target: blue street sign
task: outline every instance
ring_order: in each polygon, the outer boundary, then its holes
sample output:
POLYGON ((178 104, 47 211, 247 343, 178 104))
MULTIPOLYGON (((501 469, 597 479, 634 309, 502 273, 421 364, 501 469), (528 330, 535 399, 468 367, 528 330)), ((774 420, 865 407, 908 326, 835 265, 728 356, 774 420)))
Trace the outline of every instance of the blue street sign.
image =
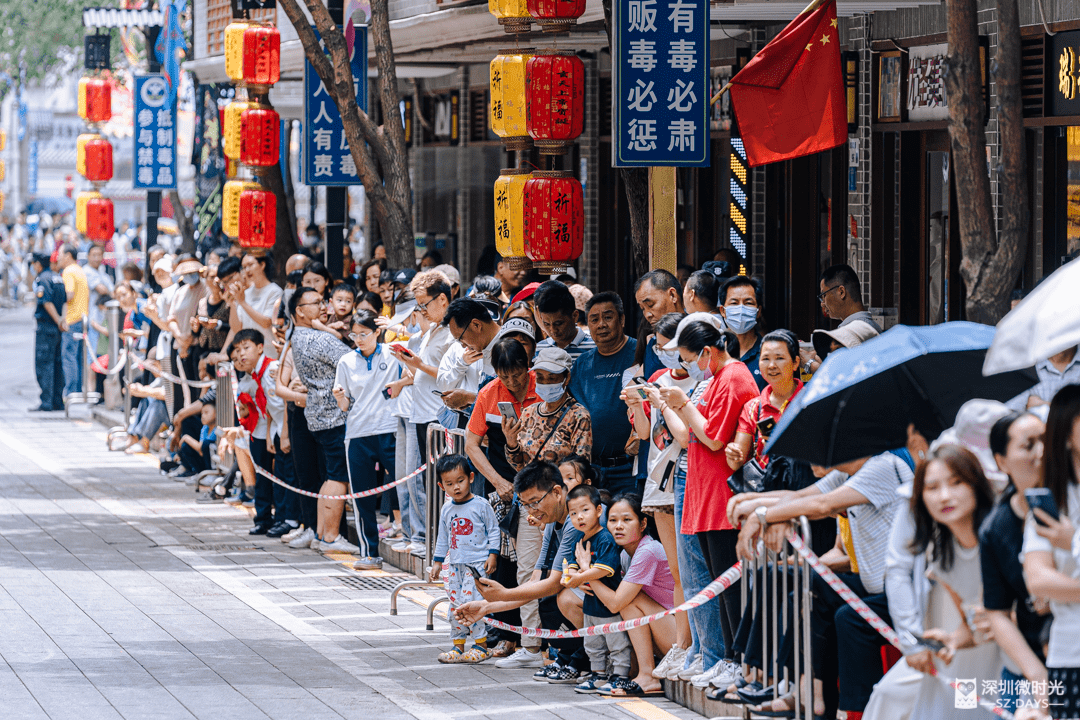
POLYGON ((709 0, 615 0, 613 4, 613 66, 612 125, 613 129, 612 162, 615 167, 654 166, 704 167, 710 163, 709 123, 709 0))
MULTIPOLYGON (((302 162, 304 183, 308 185, 347 186, 360 184, 358 173, 346 139, 340 114, 332 97, 319 77, 311 63, 305 60, 304 91, 304 112, 302 162)), ((367 111, 367 71, 368 51, 366 26, 356 26, 354 49, 351 63, 357 102, 361 110, 367 111)))
POLYGON ((163 74, 149 74, 135 76, 134 105, 134 160, 133 187, 156 190, 177 189, 177 103, 169 103, 169 87, 163 74))

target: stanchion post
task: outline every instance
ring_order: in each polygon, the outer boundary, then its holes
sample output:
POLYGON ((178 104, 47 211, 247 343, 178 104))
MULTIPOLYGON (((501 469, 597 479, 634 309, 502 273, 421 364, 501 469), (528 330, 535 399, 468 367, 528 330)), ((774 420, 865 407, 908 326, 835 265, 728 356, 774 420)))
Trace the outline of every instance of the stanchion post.
POLYGON ((115 371, 119 358, 121 322, 120 323, 121 312, 119 302, 111 300, 105 304, 108 332, 108 368, 110 372, 105 379, 105 404, 108 409, 114 410, 118 407, 119 375, 115 371))
POLYGON ((128 361, 124 369, 124 373, 125 381, 122 388, 123 398, 124 422, 125 428, 127 427, 131 417, 132 403, 130 388, 133 380, 134 364, 134 344, 132 338, 125 338, 125 351, 128 361))
MULTIPOLYGON (((810 563, 803 560, 803 579, 802 626, 805 673, 805 679, 803 711, 805 720, 813 720, 813 678, 812 655, 812 636, 810 622, 812 606, 811 577, 810 563)), ((810 548, 811 536, 809 522, 805 516, 799 516, 799 530, 805 544, 810 548)))

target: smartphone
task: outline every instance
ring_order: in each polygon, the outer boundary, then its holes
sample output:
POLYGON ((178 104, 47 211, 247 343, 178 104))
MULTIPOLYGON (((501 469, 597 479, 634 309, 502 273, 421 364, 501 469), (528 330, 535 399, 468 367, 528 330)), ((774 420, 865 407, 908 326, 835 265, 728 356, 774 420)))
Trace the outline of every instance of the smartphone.
POLYGON ((648 385, 648 381, 646 380, 644 376, 640 375, 633 378, 634 385, 648 385))
POLYGON ((647 395, 645 391, 645 387, 649 387, 647 383, 642 384, 635 384, 629 385, 624 388, 625 391, 633 391, 637 393, 642 400, 647 399, 647 395))
POLYGON ((405 356, 412 356, 413 354, 408 348, 403 345, 399 343, 391 344, 391 348, 405 356))
POLYGON ((431 392, 441 397, 442 397, 446 394, 444 392, 437 390, 432 390, 431 392))
POLYGON ((479 580, 484 576, 477 569, 471 566, 467 565, 465 567, 474 578, 474 580, 479 580))
POLYGON ((498 402, 497 404, 500 415, 504 418, 504 423, 506 419, 511 419, 515 421, 519 418, 512 402, 503 402, 498 402))
POLYGON ((773 429, 776 427, 777 423, 776 419, 771 417, 766 417, 758 421, 757 424, 758 429, 762 436, 769 437, 773 429))
POLYGON ((676 460, 669 460, 663 472, 662 478, 658 485, 658 489, 662 492, 668 492, 668 485, 674 474, 676 467, 676 460))
MULTIPOLYGON (((1037 508, 1041 509, 1056 520, 1059 518, 1059 511, 1053 496, 1048 488, 1033 488, 1025 491, 1025 497, 1030 508, 1037 508)), ((1045 524, 1036 517, 1036 521, 1041 525, 1045 526, 1045 524)))
POLYGON ((915 641, 917 645, 924 647, 935 653, 945 648, 945 644, 937 640, 922 637, 922 636, 911 634, 911 636, 915 641))
POLYGON ((382 394, 385 399, 388 400, 392 399, 391 392, 389 388, 385 388, 382 390, 382 394))
POLYGON ((197 318, 200 323, 204 323, 205 324, 210 322, 209 318, 205 316, 198 316, 197 318))

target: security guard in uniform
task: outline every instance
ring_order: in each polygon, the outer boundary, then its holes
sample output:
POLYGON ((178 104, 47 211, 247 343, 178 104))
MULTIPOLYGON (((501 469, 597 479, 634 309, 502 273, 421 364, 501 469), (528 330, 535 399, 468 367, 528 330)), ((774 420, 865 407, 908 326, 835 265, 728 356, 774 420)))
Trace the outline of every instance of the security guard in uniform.
POLYGON ((35 318, 37 323, 35 342, 35 361, 37 381, 41 390, 41 404, 30 411, 52 411, 64 409, 63 401, 64 377, 61 359, 61 333, 67 330, 66 321, 61 313, 66 299, 66 291, 61 277, 50 269, 50 259, 47 254, 33 253, 32 266, 37 273, 33 287, 36 300, 35 318))

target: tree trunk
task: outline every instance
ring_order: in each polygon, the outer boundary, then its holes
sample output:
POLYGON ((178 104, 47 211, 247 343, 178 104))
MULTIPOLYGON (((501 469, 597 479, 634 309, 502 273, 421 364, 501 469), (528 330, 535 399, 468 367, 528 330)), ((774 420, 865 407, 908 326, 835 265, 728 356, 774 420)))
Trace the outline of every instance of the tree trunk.
MULTIPOLYGON (((630 219, 632 250, 635 276, 640 276, 652 269, 649 254, 649 231, 650 227, 648 194, 649 178, 647 168, 620 168, 619 172, 623 182, 630 219)), ((612 53, 612 30, 611 25, 612 9, 611 0, 602 0, 609 53, 612 53)), ((602 107, 601 112, 611 111, 602 107)))
POLYGON ((171 206, 172 205, 179 232, 182 239, 180 250, 183 253, 189 253, 194 255, 196 249, 196 245, 194 237, 194 226, 192 216, 186 213, 177 190, 171 190, 167 192, 171 206))
POLYGON ((950 118, 949 128, 956 185, 962 252, 960 273, 967 290, 967 319, 994 325, 1008 310, 1008 302, 1025 250, 1027 221, 1025 203, 1024 145, 1020 88, 1020 42, 1016 0, 998 0, 999 40, 996 75, 1003 166, 1000 175, 1003 204, 1003 234, 997 239, 987 166, 981 69, 979 53, 976 0, 951 0, 948 4, 948 30, 949 50, 946 80, 950 118))
POLYGON ((377 58, 378 76, 378 94, 384 125, 376 126, 368 114, 360 110, 356 102, 351 68, 344 34, 338 29, 325 5, 317 0, 303 0, 329 53, 327 57, 296 0, 281 0, 280 5, 297 32, 305 53, 341 113, 344 132, 371 210, 379 225, 390 265, 398 267, 412 267, 415 263, 412 223, 412 193, 398 96, 387 0, 372 0, 369 26, 377 58))
POLYGON ((277 277, 273 278, 284 284, 285 278, 285 268, 287 260, 298 251, 298 246, 296 234, 297 230, 296 224, 292 219, 286 193, 280 163, 259 169, 259 178, 262 184, 276 196, 276 235, 275 242, 272 252, 277 277))

